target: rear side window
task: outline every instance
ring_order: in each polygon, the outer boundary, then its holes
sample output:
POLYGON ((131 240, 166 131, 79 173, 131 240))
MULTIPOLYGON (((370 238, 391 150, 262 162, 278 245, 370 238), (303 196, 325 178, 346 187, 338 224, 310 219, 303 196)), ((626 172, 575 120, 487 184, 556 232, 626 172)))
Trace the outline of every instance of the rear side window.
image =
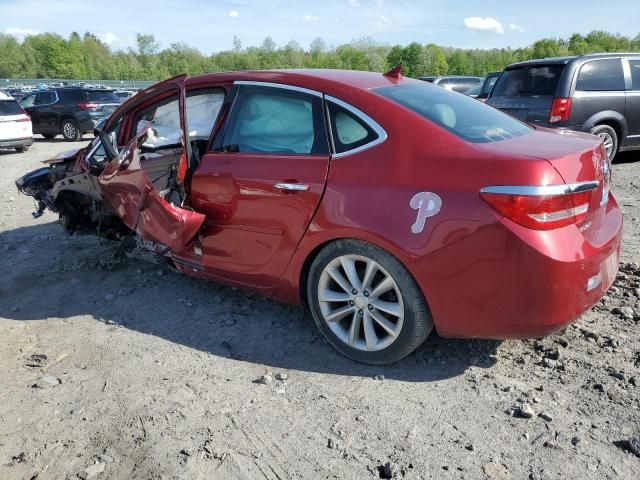
POLYGON ((344 153, 362 146, 374 141, 378 138, 378 134, 368 125, 362 120, 346 109, 330 101, 328 104, 335 153, 344 153))
POLYGON ((36 97, 36 100, 35 105, 48 105, 54 103, 57 99, 55 92, 50 91, 47 91, 43 92, 39 92, 36 97))
POLYGON ((86 99, 82 90, 64 90, 60 91, 63 96, 64 99, 71 102, 86 102, 86 99))
POLYGON ((475 143, 488 143, 518 137, 531 132, 532 128, 502 112, 472 98, 449 91, 443 88, 435 88, 427 84, 413 83, 407 83, 399 85, 374 89, 373 91, 415 112, 423 117, 467 141, 475 143))
POLYGON ((18 115, 23 114, 23 110, 16 101, 10 100, 0 100, 0 116, 9 115, 18 115))
POLYGON ((630 70, 631 70, 632 86, 632 90, 640 91, 640 60, 629 60, 630 70))
POLYGON ((239 92, 230 115, 229 122, 222 143, 222 150, 230 152, 264 153, 279 154, 328 154, 328 147, 322 112, 322 103, 320 98, 309 94, 277 88, 250 86, 242 86, 239 92))
POLYGON ((601 60, 596 60, 586 63, 581 67, 576 84, 576 90, 581 91, 623 91, 625 88, 624 74, 622 64, 620 59, 605 59, 601 60))
POLYGON ((86 93, 87 101, 90 103, 120 103, 120 99, 114 92, 106 91, 87 91, 86 93))
POLYGON ((495 85, 492 93, 492 97, 504 96, 505 97, 521 97, 538 95, 543 96, 554 96, 557 88, 558 82, 563 71, 565 65, 546 65, 544 66, 527 66, 514 68, 504 71, 495 85))

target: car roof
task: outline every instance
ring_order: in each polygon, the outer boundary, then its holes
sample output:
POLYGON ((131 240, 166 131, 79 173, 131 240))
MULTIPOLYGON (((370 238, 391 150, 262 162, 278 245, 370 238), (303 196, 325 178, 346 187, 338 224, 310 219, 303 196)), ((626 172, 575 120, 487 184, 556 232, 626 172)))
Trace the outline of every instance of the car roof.
POLYGON ((531 65, 560 64, 567 64, 572 61, 577 60, 585 60, 594 58, 629 57, 635 57, 640 56, 640 53, 624 52, 613 52, 609 53, 597 53, 580 55, 557 57, 550 57, 538 59, 533 59, 525 61, 514 63, 506 67, 506 69, 515 68, 531 65))
POLYGON ((80 86, 78 87, 59 87, 49 88, 43 91, 54 91, 58 92, 63 91, 63 92, 68 91, 84 91, 91 92, 89 91, 106 92, 111 92, 115 90, 108 88, 100 88, 84 87, 80 86))
POLYGON ((0 100, 7 101, 15 101, 15 99, 7 94, 4 94, 6 93, 0 91, 0 100))
POLYGON ((381 87, 395 85, 404 79, 388 77, 380 73, 348 70, 314 69, 284 69, 283 70, 241 71, 213 73, 188 78, 185 85, 189 86, 209 82, 256 81, 263 82, 280 83, 320 90, 327 86, 341 86, 348 85, 355 88, 366 90, 381 87))

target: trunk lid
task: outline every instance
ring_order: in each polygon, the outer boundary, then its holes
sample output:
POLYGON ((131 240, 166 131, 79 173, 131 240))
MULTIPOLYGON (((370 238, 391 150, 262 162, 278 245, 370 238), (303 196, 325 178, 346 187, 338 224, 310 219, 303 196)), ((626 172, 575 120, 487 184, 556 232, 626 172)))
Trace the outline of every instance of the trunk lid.
POLYGON ((593 191, 589 208, 589 216, 579 225, 583 232, 599 226, 601 217, 608 201, 611 175, 611 166, 603 146, 601 139, 593 135, 565 130, 556 130, 538 127, 530 134, 513 139, 479 145, 480 148, 502 154, 510 154, 541 159, 548 161, 560 175, 566 184, 572 184, 597 181, 597 186, 593 191))

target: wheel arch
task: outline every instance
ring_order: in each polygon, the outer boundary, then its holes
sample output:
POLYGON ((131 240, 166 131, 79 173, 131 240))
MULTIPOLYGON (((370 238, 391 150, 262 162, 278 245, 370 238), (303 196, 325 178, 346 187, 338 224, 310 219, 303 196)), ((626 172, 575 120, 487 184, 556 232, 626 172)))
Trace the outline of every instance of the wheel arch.
POLYGON ((628 127, 625 118, 619 112, 611 111, 603 111, 591 116, 583 125, 585 130, 589 131, 594 127, 600 125, 607 125, 613 128, 618 136, 618 145, 620 145, 628 133, 628 127))
POLYGON ((301 266, 296 269, 297 275, 297 286, 299 298, 305 306, 308 306, 307 289, 307 284, 311 266, 318 255, 329 244, 344 240, 353 240, 367 243, 383 250, 398 260, 402 265, 412 276, 419 288, 428 306, 428 301, 427 296, 423 289, 411 271, 411 262, 413 259, 402 254, 402 250, 397 246, 386 240, 377 236, 369 235, 359 235, 354 232, 345 233, 316 240, 312 245, 305 246, 304 253, 301 253, 301 260, 297 263, 301 266))
POLYGON ((62 131, 62 126, 66 120, 71 120, 78 125, 78 123, 76 119, 75 119, 73 115, 66 113, 61 115, 58 124, 58 128, 61 133, 62 131))

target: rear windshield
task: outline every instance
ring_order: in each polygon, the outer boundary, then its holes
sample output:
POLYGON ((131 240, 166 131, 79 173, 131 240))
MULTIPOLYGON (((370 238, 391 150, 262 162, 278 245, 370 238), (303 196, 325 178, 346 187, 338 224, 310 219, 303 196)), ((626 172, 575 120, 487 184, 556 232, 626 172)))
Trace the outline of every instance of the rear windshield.
POLYGON ((0 100, 0 115, 19 115, 24 113, 23 111, 16 101, 12 100, 0 100))
POLYGON ((531 132, 532 128, 503 113, 496 109, 463 94, 452 92, 443 88, 419 83, 411 83, 374 89, 375 92, 415 112, 467 141, 475 143, 488 143, 517 137, 531 132))
POLYGON ((112 91, 87 91, 87 101, 91 103, 120 103, 120 98, 112 91))
POLYGON ((539 66, 528 66, 505 70, 495 85, 492 95, 494 97, 500 96, 509 97, 542 96, 551 96, 555 95, 558 82, 565 65, 549 65, 539 66))

